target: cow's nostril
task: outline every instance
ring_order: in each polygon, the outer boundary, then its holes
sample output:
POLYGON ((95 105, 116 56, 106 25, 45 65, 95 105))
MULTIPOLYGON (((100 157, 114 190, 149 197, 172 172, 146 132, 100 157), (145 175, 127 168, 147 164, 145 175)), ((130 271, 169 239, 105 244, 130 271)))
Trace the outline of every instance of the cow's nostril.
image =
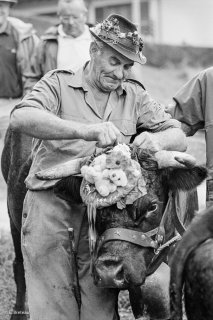
POLYGON ((119 265, 119 262, 114 260, 105 260, 103 263, 103 265, 107 268, 113 268, 119 265))
POLYGON ((113 259, 105 260, 105 259, 95 265, 94 272, 93 277, 94 275, 94 281, 96 285, 101 287, 118 288, 123 288, 125 284, 124 275, 123 263, 118 261, 116 261, 113 259))
POLYGON ((118 280, 123 280, 124 278, 124 270, 121 264, 120 268, 117 269, 117 274, 116 272, 115 279, 118 280))

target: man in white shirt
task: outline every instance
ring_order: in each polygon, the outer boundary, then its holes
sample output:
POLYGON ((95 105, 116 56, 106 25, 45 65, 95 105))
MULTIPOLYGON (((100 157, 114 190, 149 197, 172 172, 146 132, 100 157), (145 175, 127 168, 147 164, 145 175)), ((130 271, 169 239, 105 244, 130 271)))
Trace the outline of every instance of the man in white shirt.
POLYGON ((89 48, 91 40, 91 37, 88 26, 86 25, 87 15, 87 9, 83 0, 59 0, 58 5, 58 14, 60 23, 59 25, 50 27, 41 38, 42 40, 38 49, 37 60, 41 75, 42 76, 47 72, 53 69, 70 69, 75 72, 87 61, 90 59, 89 52, 89 48))

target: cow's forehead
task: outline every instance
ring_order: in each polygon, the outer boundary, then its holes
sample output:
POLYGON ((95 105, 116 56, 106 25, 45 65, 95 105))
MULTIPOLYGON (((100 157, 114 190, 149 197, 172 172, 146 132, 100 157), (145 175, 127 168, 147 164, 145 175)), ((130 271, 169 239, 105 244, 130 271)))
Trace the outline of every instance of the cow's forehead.
POLYGON ((141 167, 141 172, 143 177, 146 184, 147 193, 158 195, 161 195, 163 191, 162 180, 162 172, 161 174, 160 170, 149 170, 142 168, 141 167))

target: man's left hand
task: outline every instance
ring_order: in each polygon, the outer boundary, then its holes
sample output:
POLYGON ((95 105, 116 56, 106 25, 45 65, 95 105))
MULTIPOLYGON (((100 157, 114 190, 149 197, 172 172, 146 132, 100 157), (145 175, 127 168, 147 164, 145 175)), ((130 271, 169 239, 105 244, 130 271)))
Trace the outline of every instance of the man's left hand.
POLYGON ((137 136, 133 142, 133 145, 137 147, 142 149, 146 149, 151 151, 156 152, 160 150, 161 150, 158 137, 154 134, 149 132, 142 132, 141 134, 137 136))

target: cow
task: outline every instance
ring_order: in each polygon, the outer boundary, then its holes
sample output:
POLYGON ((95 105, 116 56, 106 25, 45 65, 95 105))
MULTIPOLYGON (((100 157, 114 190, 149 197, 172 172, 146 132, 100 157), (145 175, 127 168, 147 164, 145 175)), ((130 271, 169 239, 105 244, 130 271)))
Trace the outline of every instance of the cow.
MULTIPOLYGON (((153 154, 146 150, 132 150, 132 157, 137 159, 141 167, 142 175, 146 183, 147 193, 133 203, 121 209, 115 204, 107 207, 97 208, 95 225, 97 233, 97 240, 94 252, 92 254, 92 274, 96 285, 101 287, 114 288, 121 290, 128 290, 133 313, 136 319, 142 319, 144 312, 144 301, 149 305, 153 303, 152 296, 147 299, 151 289, 149 283, 143 286, 148 275, 152 274, 159 266, 162 261, 166 261, 171 246, 180 236, 175 234, 176 229, 181 234, 184 230, 177 212, 179 208, 175 194, 179 190, 188 191, 194 188, 206 178, 206 169, 201 166, 195 166, 193 160, 185 154, 175 152, 161 151, 153 154)), ((83 192, 88 186, 82 178, 74 177, 70 178, 70 174, 79 173, 76 160, 72 160, 64 164, 64 168, 59 166, 37 173, 37 177, 44 179, 62 179, 55 185, 55 193, 68 201, 82 203, 83 192), (76 191, 75 185, 79 185, 76 191)), ((191 202, 184 218, 185 224, 192 220, 191 202)), ((161 296, 160 291, 158 295, 159 300, 154 307, 162 312, 161 307, 162 301, 160 301, 161 296)), ((92 203, 96 202, 96 195, 93 196, 92 203)), ((79 159, 79 167, 83 161, 79 159)))
MULTIPOLYGON (((128 289, 130 293, 130 300, 133 307, 133 312, 136 318, 142 317, 144 301, 143 297, 146 289, 140 289, 148 275, 153 273, 162 261, 167 261, 169 244, 168 240, 172 238, 173 244, 177 239, 173 220, 177 222, 177 217, 172 218, 171 212, 177 212, 173 195, 178 190, 188 191, 194 188, 206 178, 206 168, 198 166, 194 166, 187 158, 176 156, 176 160, 172 158, 172 163, 179 163, 181 167, 185 166, 190 168, 173 168, 170 163, 168 167, 159 169, 161 161, 147 151, 137 154, 147 186, 147 194, 122 210, 118 209, 115 205, 98 210, 97 215, 96 226, 98 237, 96 251, 93 255, 92 271, 95 284, 99 286, 118 288, 119 290, 128 289), (121 235, 122 230, 126 230, 127 235, 121 235), (139 244, 134 240, 139 236, 140 238, 139 244), (166 244, 163 249, 159 248, 162 243, 166 244), (158 254, 161 250, 163 254, 158 254)), ((1 162, 3 175, 7 183, 8 193, 8 210, 10 218, 12 235, 15 249, 14 274, 17 287, 16 303, 14 307, 15 311, 25 310, 25 286, 23 260, 21 252, 20 239, 21 216, 23 202, 26 191, 24 181, 31 165, 31 152, 32 138, 21 133, 15 132, 8 128, 5 138, 5 145, 3 150, 1 162)), ((70 173, 66 174, 63 173, 56 178, 60 180, 55 187, 55 192, 69 201, 74 199, 77 203, 82 201, 80 194, 81 177, 69 177, 70 173)), ((187 208, 184 222, 186 223, 191 220, 196 202, 195 193, 189 193, 191 200, 187 202, 187 208)), ((10 320, 24 320, 28 317, 23 314, 13 314, 10 320)), ((57 174, 61 173, 61 169, 56 168, 57 174)), ((167 159, 171 158, 168 153, 167 159)))
POLYGON ((213 320, 213 303, 212 305, 213 293, 212 279, 213 273, 213 208, 211 207, 197 214, 184 234, 182 239, 175 250, 172 258, 171 267, 170 292, 171 308, 171 320, 182 320, 182 300, 183 286, 184 288, 184 297, 186 314, 188 320, 213 320))

